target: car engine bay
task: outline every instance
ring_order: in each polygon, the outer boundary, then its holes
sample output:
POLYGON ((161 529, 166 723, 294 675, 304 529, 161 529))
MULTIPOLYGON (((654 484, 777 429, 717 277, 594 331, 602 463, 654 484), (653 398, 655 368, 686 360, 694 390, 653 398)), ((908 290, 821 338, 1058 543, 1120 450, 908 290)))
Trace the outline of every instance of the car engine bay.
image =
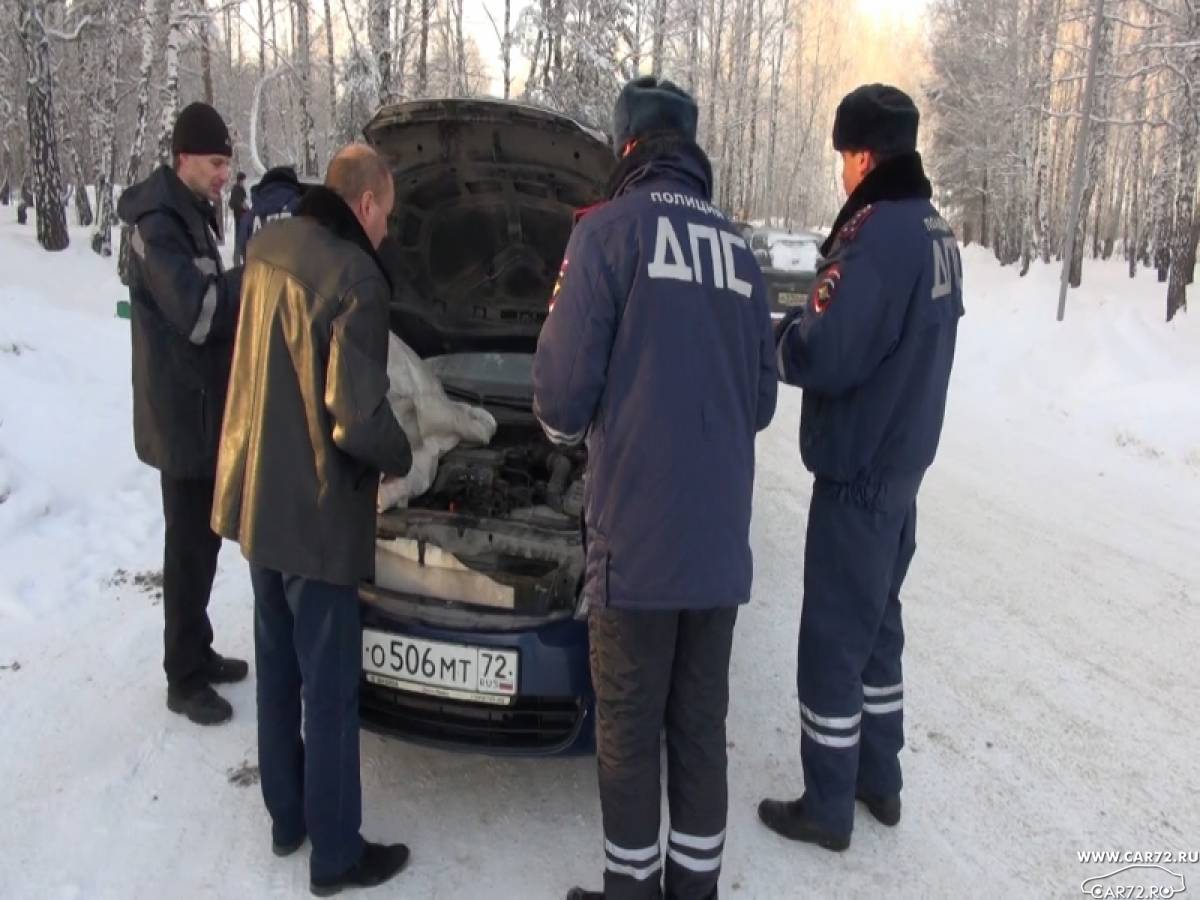
POLYGON ((450 451, 441 459, 435 480, 430 490, 410 503, 412 509, 439 510, 484 518, 544 519, 548 525, 561 518, 577 523, 583 507, 583 474, 586 463, 585 448, 555 448, 541 433, 531 436, 501 429, 489 447, 460 446, 450 451))

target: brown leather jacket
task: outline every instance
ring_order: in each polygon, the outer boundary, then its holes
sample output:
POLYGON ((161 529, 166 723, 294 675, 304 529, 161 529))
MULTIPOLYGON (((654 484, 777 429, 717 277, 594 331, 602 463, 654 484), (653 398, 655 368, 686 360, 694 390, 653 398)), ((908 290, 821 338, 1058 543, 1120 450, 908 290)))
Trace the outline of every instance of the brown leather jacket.
POLYGON ((411 449, 387 401, 388 306, 391 293, 387 274, 350 209, 332 190, 313 188, 292 218, 268 225, 249 244, 231 378, 220 445, 212 526, 218 534, 240 543, 247 559, 259 566, 335 584, 352 585, 373 574, 377 492, 380 474, 405 475, 411 466, 411 449))

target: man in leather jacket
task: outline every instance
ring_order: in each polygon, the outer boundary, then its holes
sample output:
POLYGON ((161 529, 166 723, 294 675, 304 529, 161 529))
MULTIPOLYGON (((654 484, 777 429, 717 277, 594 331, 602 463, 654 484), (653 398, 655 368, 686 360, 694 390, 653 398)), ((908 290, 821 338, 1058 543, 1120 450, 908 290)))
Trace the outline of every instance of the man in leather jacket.
POLYGON ((386 232, 395 191, 387 165, 369 147, 353 144, 332 160, 324 186, 311 189, 293 217, 266 225, 249 246, 241 313, 219 459, 213 522, 215 531, 239 543, 250 564, 254 591, 259 761, 263 796, 271 818, 275 854, 289 856, 311 836, 310 883, 314 894, 330 895, 345 887, 377 885, 397 874, 409 858, 406 846, 365 843, 361 835, 358 696, 362 633, 357 584, 373 575, 376 501, 381 474, 404 476, 412 464, 409 444, 388 403, 387 349, 390 282, 376 251, 386 232))

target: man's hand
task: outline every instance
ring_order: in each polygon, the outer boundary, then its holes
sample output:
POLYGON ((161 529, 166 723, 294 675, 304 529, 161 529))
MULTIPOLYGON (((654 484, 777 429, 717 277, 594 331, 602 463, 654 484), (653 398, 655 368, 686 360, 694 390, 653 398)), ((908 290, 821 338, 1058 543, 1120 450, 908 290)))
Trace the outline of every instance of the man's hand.
POLYGON ((793 309, 775 324, 774 331, 774 336, 775 344, 777 345, 788 327, 794 322, 801 318, 805 314, 806 306, 801 306, 793 309))

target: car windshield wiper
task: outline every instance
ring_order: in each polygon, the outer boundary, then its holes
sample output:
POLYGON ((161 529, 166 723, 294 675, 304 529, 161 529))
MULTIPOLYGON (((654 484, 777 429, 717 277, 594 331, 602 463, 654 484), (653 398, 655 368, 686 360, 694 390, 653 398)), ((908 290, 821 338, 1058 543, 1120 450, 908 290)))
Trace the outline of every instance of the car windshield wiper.
POLYGON ((509 396, 493 395, 469 390, 448 384, 443 384, 444 388, 448 396, 454 399, 481 405, 491 405, 518 410, 529 411, 531 401, 518 399, 509 396))

